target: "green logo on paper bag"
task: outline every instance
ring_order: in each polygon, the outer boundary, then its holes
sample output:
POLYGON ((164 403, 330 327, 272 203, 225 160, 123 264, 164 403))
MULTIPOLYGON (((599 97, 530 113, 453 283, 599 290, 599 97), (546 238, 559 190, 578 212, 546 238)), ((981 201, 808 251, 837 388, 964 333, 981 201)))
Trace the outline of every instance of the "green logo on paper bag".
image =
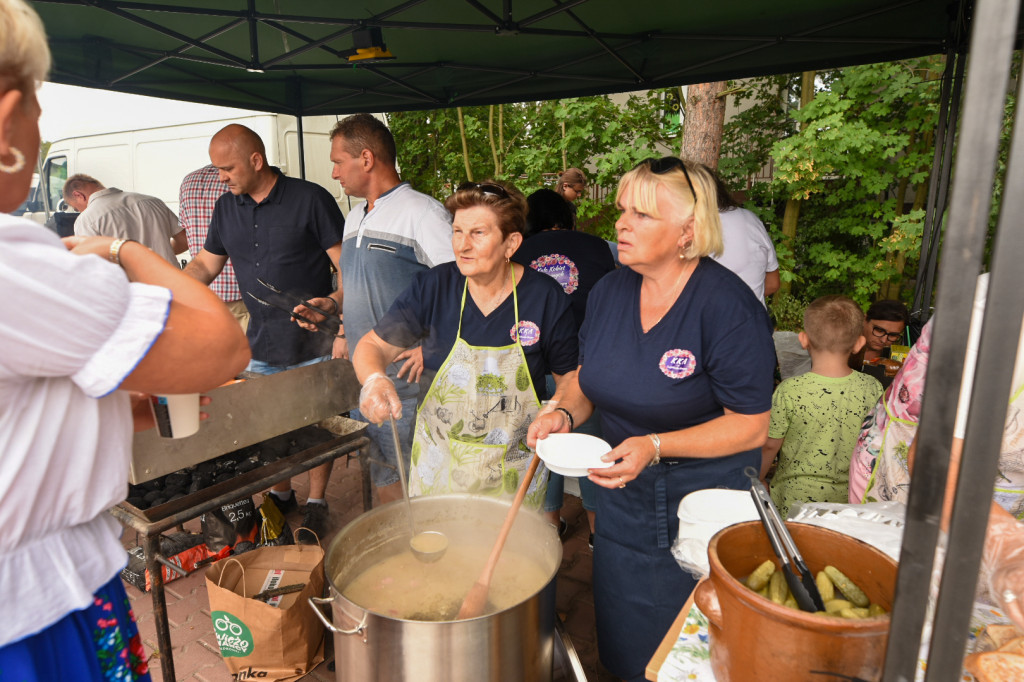
POLYGON ((254 649, 251 631, 243 622, 233 615, 224 611, 212 611, 211 616, 216 636, 223 657, 244 657, 250 655, 254 649))

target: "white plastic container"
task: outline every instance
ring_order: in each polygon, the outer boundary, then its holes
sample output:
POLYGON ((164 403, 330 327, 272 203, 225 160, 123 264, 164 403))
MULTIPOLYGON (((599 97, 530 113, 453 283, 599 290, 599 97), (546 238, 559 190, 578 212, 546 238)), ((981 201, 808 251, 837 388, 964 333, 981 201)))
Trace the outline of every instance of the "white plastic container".
POLYGON ((729 489, 706 489, 690 493, 681 500, 677 512, 679 526, 677 538, 672 547, 673 555, 683 568, 698 576, 706 576, 710 571, 707 550, 710 539, 719 531, 728 526, 741 522, 759 520, 759 516, 749 492, 729 489))

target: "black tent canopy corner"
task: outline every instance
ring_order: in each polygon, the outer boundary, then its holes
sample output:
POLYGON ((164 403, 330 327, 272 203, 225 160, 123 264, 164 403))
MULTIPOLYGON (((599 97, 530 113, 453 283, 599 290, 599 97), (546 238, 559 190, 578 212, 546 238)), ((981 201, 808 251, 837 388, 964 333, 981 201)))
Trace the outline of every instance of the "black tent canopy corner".
POLYGON ((331 0, 35 0, 31 3, 44 20, 54 58, 53 82, 272 112, 308 115, 425 109, 580 96, 881 61, 943 52, 957 22, 961 3, 945 0, 722 0, 708 3, 674 0, 625 4, 616 0, 373 0, 364 4, 331 0), (380 41, 392 59, 349 59, 358 48, 380 41))

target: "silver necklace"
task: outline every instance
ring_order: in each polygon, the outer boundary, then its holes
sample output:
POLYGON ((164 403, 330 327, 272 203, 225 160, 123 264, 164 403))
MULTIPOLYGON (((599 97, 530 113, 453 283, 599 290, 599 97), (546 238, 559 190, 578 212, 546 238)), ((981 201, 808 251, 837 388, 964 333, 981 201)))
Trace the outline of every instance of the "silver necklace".
POLYGON ((669 301, 668 304, 654 322, 647 326, 642 328, 644 334, 648 332, 661 321, 674 304, 681 292, 680 284, 688 272, 689 268, 685 266, 673 286, 668 297, 669 301))

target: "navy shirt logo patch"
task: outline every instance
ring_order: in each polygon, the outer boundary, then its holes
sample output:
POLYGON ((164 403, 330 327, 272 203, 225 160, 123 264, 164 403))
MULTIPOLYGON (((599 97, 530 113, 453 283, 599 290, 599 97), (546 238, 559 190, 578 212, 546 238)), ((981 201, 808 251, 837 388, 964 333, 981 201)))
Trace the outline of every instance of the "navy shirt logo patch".
POLYGON ((696 359, 691 351, 679 349, 672 349, 664 353, 659 362, 659 367, 663 374, 672 379, 681 379, 692 375, 696 367, 696 359))
POLYGON ((566 294, 571 294, 579 288, 579 272, 574 262, 566 256, 559 254, 548 254, 535 259, 530 263, 530 267, 555 279, 562 287, 566 294))
MULTIPOLYGON (((518 323, 519 331, 519 336, 518 341, 524 346, 530 346, 536 344, 540 338, 540 330, 537 324, 531 321, 523 320, 518 323)), ((514 325, 510 330, 510 337, 514 342, 516 339, 516 328, 514 325)))

